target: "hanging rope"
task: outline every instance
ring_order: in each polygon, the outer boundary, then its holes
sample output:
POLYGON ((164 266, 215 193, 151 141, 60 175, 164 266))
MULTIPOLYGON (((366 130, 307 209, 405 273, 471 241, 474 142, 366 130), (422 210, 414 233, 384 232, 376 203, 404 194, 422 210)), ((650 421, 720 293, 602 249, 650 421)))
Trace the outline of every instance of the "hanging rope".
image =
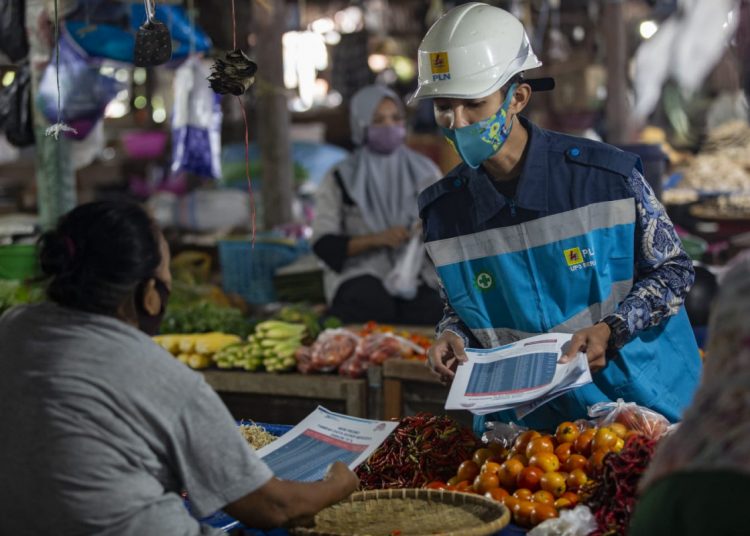
POLYGON ((59 70, 60 51, 59 42, 59 23, 60 25, 58 6, 58 0, 54 1, 54 14, 55 22, 54 26, 55 52, 55 56, 57 99, 57 122, 46 129, 45 136, 53 136, 58 141, 60 132, 68 132, 77 133, 76 129, 66 124, 62 120, 62 115, 61 96, 59 70))

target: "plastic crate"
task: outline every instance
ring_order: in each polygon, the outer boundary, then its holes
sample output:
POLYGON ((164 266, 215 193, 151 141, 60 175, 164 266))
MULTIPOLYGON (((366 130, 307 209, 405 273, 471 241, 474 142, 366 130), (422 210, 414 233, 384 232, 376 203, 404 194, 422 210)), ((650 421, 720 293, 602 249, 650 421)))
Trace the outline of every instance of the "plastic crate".
POLYGON ((278 300, 273 285, 273 278, 276 270, 294 261, 301 254, 301 249, 296 243, 278 242, 262 242, 256 241, 254 248, 250 240, 225 240, 219 242, 218 246, 222 277, 222 285, 225 292, 238 294, 250 304, 264 304, 278 300))

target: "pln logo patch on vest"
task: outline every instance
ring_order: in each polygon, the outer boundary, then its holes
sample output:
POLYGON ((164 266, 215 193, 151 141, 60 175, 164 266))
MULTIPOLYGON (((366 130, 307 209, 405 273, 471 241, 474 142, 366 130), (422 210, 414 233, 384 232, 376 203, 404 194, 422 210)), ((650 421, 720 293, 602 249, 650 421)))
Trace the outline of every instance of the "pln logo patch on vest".
POLYGON ((429 54, 432 77, 433 81, 450 80, 450 70, 448 56, 448 52, 433 52, 429 54))
POLYGON ((586 248, 582 249, 578 247, 568 249, 564 250, 564 255, 566 263, 570 270, 574 271, 593 266, 595 266, 596 263, 594 259, 594 252, 592 248, 586 248))

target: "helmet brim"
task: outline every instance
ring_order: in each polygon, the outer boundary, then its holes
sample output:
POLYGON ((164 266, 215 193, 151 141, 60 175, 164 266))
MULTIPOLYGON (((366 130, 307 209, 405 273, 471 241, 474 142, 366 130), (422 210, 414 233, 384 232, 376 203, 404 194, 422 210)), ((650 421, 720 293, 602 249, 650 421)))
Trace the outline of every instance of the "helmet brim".
MULTIPOLYGON (((442 82, 439 87, 432 84, 427 84, 420 86, 408 100, 408 105, 420 100, 434 98, 449 98, 470 99, 481 98, 497 90, 494 85, 488 90, 481 91, 474 95, 467 95, 465 89, 465 81, 458 81, 453 83, 449 82, 442 82)), ((521 82, 529 85, 533 92, 547 91, 553 90, 555 86, 555 80, 551 77, 544 77, 540 78, 526 79, 521 82)))

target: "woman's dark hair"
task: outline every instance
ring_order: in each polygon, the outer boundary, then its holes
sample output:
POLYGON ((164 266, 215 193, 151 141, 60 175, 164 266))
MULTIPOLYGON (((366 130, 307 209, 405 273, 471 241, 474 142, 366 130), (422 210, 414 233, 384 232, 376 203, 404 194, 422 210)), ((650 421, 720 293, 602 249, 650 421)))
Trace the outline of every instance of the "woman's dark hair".
POLYGON ((49 299, 63 306, 101 314, 115 315, 119 307, 135 290, 139 284, 153 276, 162 259, 156 225, 140 205, 125 201, 98 201, 78 206, 62 217, 54 230, 44 233, 39 240, 40 262, 43 272, 51 278, 48 284, 47 293, 49 299))

